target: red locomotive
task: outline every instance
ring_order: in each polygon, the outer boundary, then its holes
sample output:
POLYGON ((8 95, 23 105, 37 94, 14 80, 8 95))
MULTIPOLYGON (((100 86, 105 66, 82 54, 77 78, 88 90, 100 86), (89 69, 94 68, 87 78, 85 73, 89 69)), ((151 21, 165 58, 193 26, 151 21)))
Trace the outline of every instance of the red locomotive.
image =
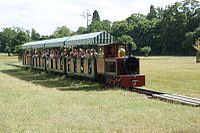
POLYGON ((139 59, 131 55, 131 45, 127 45, 119 43, 115 43, 113 38, 109 33, 102 31, 104 32, 98 32, 80 35, 55 39, 27 43, 23 45, 24 50, 23 61, 23 65, 35 69, 39 69, 47 71, 59 72, 68 76, 78 76, 83 78, 87 78, 101 82, 105 83, 112 86, 117 86, 126 88, 144 86, 145 84, 145 76, 140 74, 140 69, 139 59))
MULTIPOLYGON (((127 49, 127 46, 123 44, 113 43, 115 44, 111 44, 105 45, 99 48, 102 48, 104 53, 102 56, 100 54, 97 58, 97 75, 98 79, 103 79, 107 84, 112 85, 116 85, 122 87, 126 87, 144 86, 145 84, 145 76, 140 74, 139 65, 139 59, 131 55, 126 49, 127 49), (125 53, 129 53, 128 55, 125 55, 125 53)), ((131 46, 129 49, 129 51, 131 50, 131 46)))

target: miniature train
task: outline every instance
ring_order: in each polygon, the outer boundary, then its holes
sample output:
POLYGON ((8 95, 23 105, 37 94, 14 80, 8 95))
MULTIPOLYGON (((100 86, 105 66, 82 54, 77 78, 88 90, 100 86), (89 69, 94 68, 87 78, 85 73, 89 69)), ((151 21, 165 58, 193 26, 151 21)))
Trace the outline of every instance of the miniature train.
POLYGON ((131 45, 127 45, 119 43, 114 43, 114 37, 108 33, 103 31, 104 32, 98 32, 67 37, 48 40, 27 43, 22 46, 24 50, 23 59, 23 65, 30 68, 43 70, 49 72, 57 72, 68 76, 86 78, 97 81, 102 82, 111 86, 117 86, 126 88, 144 86, 145 84, 145 76, 140 73, 139 63, 139 59, 135 57, 130 54, 131 45))

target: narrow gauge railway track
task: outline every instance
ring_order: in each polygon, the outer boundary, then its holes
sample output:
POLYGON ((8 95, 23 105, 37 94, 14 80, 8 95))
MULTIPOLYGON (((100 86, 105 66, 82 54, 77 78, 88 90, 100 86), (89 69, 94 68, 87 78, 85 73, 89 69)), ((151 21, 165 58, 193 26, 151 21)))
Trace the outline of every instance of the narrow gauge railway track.
POLYGON ((175 103, 181 103, 179 104, 187 105, 195 107, 200 107, 200 99, 186 96, 179 95, 175 94, 171 94, 163 92, 155 91, 142 88, 131 88, 128 90, 142 94, 144 94, 148 96, 150 98, 158 99, 160 100, 167 101, 175 103))
MULTIPOLYGON (((147 95, 149 99, 150 98, 159 99, 159 100, 172 102, 175 103, 179 103, 185 105, 187 105, 195 107, 200 107, 200 99, 191 97, 184 96, 175 94, 171 94, 163 92, 156 91, 142 88, 137 88, 138 87, 134 88, 129 88, 129 91, 147 95)), ((24 66, 16 64, 15 64, 10 63, 5 65, 8 65, 16 67, 26 68, 26 66, 24 66)))

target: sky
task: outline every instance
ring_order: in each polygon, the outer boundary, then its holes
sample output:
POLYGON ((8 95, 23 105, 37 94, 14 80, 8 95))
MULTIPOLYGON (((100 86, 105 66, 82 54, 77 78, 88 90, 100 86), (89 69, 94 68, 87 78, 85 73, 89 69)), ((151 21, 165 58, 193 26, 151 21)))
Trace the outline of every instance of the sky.
POLYGON ((91 14, 96 10, 98 11, 101 19, 102 20, 106 19, 112 21, 112 22, 126 19, 128 17, 132 14, 135 13, 147 14, 149 11, 150 5, 154 5, 156 7, 164 7, 168 5, 183 0, 0 0, 0 31, 3 28, 10 27, 14 26, 21 27, 27 30, 31 30, 33 27, 38 32, 43 35, 49 35, 53 33, 56 29, 58 27, 65 25, 72 30, 75 31, 81 26, 86 27, 86 19, 81 16, 82 13, 88 9, 91 14))

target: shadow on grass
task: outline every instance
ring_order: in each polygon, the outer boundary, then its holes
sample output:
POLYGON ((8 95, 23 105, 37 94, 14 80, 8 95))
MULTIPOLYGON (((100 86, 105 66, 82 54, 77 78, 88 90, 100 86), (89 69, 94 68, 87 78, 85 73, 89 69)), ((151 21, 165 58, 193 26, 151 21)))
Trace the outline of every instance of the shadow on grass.
POLYGON ((55 88, 61 91, 100 91, 108 90, 109 88, 104 86, 104 85, 94 82, 90 81, 73 79, 71 78, 67 78, 64 76, 60 76, 52 74, 48 74, 44 72, 40 71, 36 71, 28 69, 16 68, 18 69, 2 70, 1 71, 1 72, 17 78, 23 80, 36 84, 47 87, 48 88, 55 88))

